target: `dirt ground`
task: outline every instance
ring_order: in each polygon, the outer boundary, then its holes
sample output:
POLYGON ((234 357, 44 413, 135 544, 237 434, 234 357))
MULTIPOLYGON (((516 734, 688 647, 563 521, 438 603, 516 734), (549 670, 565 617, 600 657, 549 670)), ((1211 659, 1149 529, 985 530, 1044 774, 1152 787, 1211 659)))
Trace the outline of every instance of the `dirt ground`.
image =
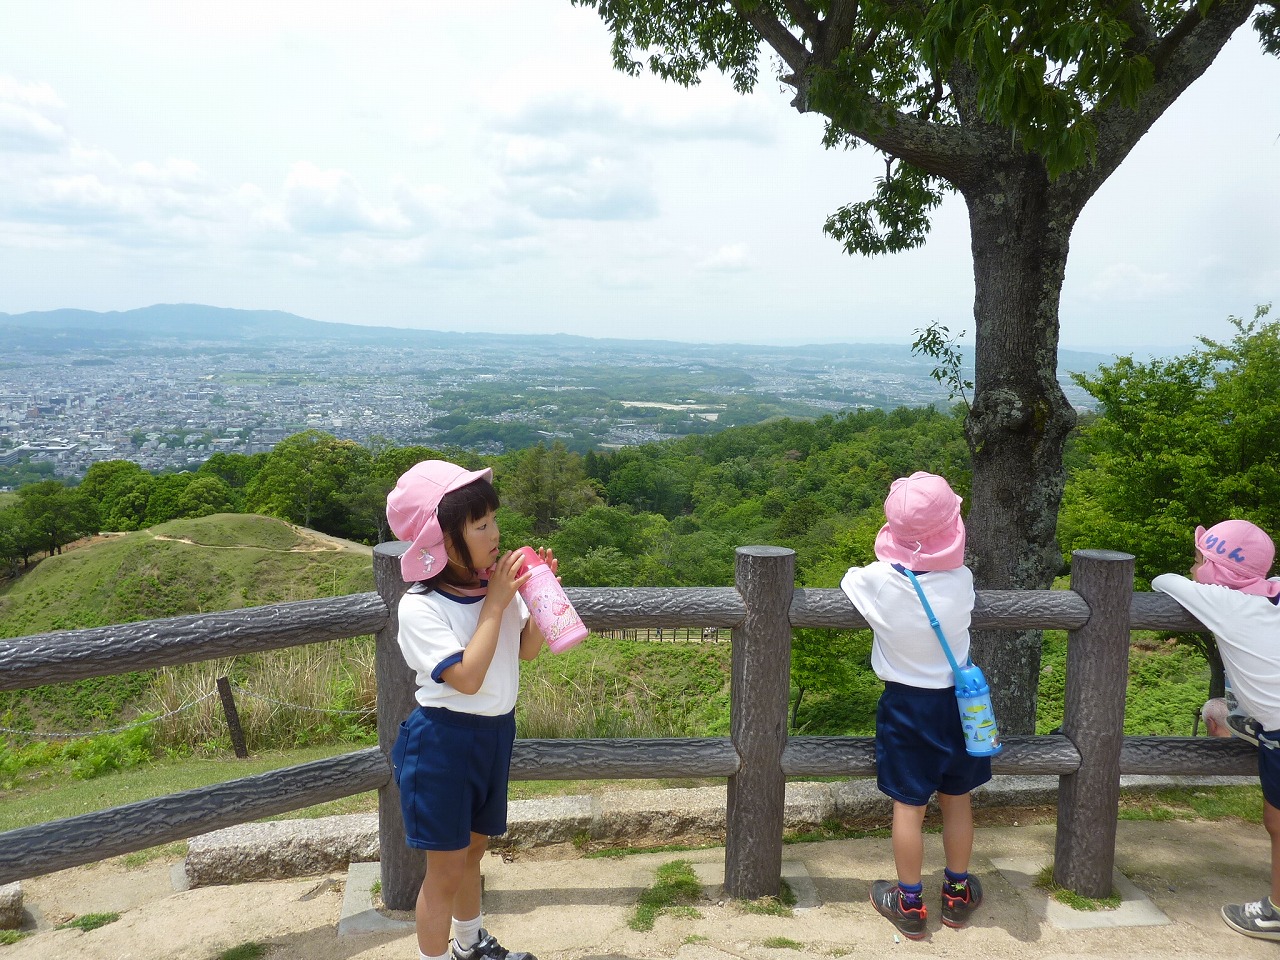
MULTIPOLYGON (((929 937, 921 942, 905 941, 868 905, 870 882, 892 873, 890 844, 884 839, 836 840, 786 846, 782 869, 798 896, 797 908, 785 916, 752 913, 722 894, 724 847, 613 858, 545 859, 564 850, 486 858, 486 924, 505 944, 549 960, 679 957, 683 960, 792 960, 802 955, 878 957, 899 949, 920 956, 994 958, 1199 958, 1274 958, 1277 945, 1236 935, 1219 918, 1221 903, 1258 898, 1267 892, 1269 842, 1261 827, 1242 823, 1172 822, 1120 822, 1115 865, 1161 922, 1156 925, 1115 926, 1123 911, 1075 914, 1064 927, 1043 890, 1021 887, 991 861, 1048 864, 1053 856, 1054 826, 1048 823, 979 827, 972 869, 983 877, 987 897, 970 928, 959 932, 941 927, 937 919, 942 840, 935 833, 926 836, 926 902, 931 912, 929 937), (653 883, 657 866, 675 859, 691 860, 703 880, 705 897, 692 916, 662 916, 648 933, 627 926, 638 896, 653 883)), ((347 874, 174 891, 170 872, 179 861, 155 861, 130 871, 117 860, 23 881, 24 898, 36 929, 16 944, 0 947, 0 960, 132 960, 137 957, 212 960, 231 947, 262 943, 268 960, 415 960, 415 941, 410 926, 339 936, 347 874), (88 913, 114 913, 120 918, 90 932, 55 926, 88 913)))

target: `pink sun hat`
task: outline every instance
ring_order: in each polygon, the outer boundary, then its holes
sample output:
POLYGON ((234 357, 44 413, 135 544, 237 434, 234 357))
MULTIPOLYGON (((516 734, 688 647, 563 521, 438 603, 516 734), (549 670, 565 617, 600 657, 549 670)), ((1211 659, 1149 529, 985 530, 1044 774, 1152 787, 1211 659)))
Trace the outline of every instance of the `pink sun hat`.
POLYGON ((1199 567, 1194 578, 1198 583, 1225 586, 1247 594, 1274 597, 1280 594, 1280 582, 1266 579, 1274 559, 1275 549, 1271 538, 1261 529, 1251 522, 1243 520, 1226 520, 1208 529, 1197 525, 1195 536, 1195 545, 1198 552, 1207 562, 1199 567))
POLYGON ((882 561, 899 564, 914 571, 926 571, 956 569, 963 565, 966 534, 960 511, 962 500, 942 477, 918 470, 908 477, 894 480, 884 505, 887 522, 878 533, 874 547, 875 556, 882 561))
POLYGON ((448 461, 430 460, 415 464, 399 478, 395 488, 388 494, 386 512, 390 528, 397 538, 411 544, 400 560, 403 579, 407 582, 427 580, 439 574, 447 563, 444 535, 438 520, 438 507, 444 495, 481 479, 492 481, 492 469, 469 471, 448 461))

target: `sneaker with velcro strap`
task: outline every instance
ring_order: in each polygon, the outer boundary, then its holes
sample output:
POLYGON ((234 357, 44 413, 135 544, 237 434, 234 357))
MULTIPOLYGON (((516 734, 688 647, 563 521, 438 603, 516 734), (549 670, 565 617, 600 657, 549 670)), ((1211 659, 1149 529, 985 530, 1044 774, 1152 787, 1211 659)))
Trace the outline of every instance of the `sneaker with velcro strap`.
POLYGON ((956 884, 944 880, 942 887, 942 921, 944 925, 957 929, 964 927, 983 900, 983 893, 981 884, 977 877, 970 875, 964 883, 956 884))
POLYGON ((888 919, 907 939, 918 940, 926 937, 926 909, 922 902, 918 907, 907 907, 904 903, 899 884, 885 880, 877 880, 872 885, 870 892, 870 899, 877 912, 888 919))
POLYGON ((456 941, 451 941, 450 946, 452 960, 538 960, 533 954, 526 952, 510 951, 501 945, 494 936, 481 928, 478 942, 469 948, 462 948, 456 941))

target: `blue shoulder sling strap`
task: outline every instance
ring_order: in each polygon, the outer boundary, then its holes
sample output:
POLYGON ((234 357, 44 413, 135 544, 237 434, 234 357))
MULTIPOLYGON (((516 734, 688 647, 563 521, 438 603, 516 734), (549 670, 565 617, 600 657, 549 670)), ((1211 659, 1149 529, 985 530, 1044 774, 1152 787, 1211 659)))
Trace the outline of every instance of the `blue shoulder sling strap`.
POLYGON ((893 564, 894 568, 905 575, 911 581, 931 626, 941 645, 955 677, 955 689, 965 741, 966 752, 974 756, 991 756, 1001 752, 1002 746, 992 707, 989 689, 981 669, 970 660, 963 668, 957 662, 934 613, 914 572, 898 564, 893 564))

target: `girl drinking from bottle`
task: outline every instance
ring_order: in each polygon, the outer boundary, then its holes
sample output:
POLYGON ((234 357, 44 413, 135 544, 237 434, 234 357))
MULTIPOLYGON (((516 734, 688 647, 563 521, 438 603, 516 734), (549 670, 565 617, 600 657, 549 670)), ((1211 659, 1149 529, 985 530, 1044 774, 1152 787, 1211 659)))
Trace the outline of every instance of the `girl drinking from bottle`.
POLYGON ((955 657, 960 664, 968 661, 970 620, 975 598, 972 573, 964 564, 965 528, 960 513, 961 500, 942 477, 923 472, 893 481, 884 506, 887 521, 878 534, 873 548, 878 561, 848 570, 840 586, 873 630, 871 666, 886 685, 877 708, 875 739, 878 788, 893 800, 892 845, 898 881, 876 880, 870 891, 871 902, 906 938, 921 939, 926 935, 926 908, 923 897, 923 822, 928 801, 936 791, 943 821, 942 839, 946 865, 942 889, 942 922, 949 927, 964 927, 982 901, 982 885, 968 872, 974 834, 970 792, 991 778, 990 758, 968 755, 957 704, 953 671, 907 571, 915 573, 955 657))
MULTIPOLYGON (((480 865, 489 838, 506 832, 509 767, 515 731, 514 711, 519 679, 519 660, 537 657, 545 640, 516 591, 530 576, 518 574, 522 558, 514 551, 501 554, 495 512, 499 505, 490 470, 470 471, 442 460, 419 462, 402 475, 387 500, 387 516, 392 533, 411 544, 401 558, 402 576, 412 585, 398 604, 399 645, 409 667, 416 672, 418 707, 402 725, 391 757, 409 846, 426 851, 426 872, 414 910, 420 960, 535 960, 531 954, 506 951, 482 925, 480 865)), ((557 564, 549 549, 538 553, 554 572, 557 564)))

